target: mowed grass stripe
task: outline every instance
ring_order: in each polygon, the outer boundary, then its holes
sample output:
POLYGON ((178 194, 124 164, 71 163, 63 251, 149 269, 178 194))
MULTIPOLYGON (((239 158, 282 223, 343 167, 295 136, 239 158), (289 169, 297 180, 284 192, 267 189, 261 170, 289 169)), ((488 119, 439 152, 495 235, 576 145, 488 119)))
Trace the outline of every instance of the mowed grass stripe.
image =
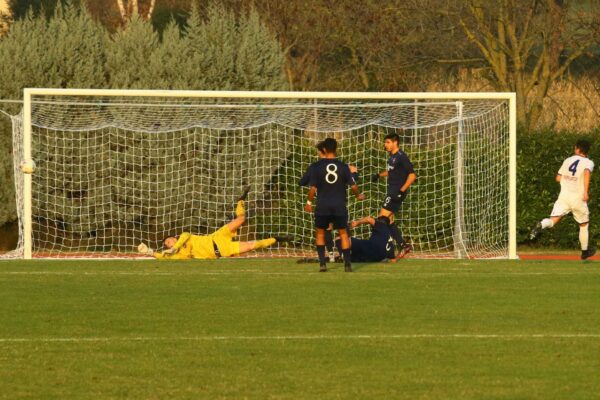
POLYGON ((219 260, 215 262, 95 261, 25 261, 0 263, 0 388, 0 399, 37 398, 163 398, 186 399, 204 398, 295 399, 385 398, 404 399, 487 398, 590 399, 600 393, 600 382, 595 377, 600 368, 600 265, 593 262, 465 261, 405 260, 396 264, 356 264, 357 273, 345 274, 340 266, 332 265, 331 273, 316 273, 316 265, 297 265, 294 260, 256 260, 219 260))

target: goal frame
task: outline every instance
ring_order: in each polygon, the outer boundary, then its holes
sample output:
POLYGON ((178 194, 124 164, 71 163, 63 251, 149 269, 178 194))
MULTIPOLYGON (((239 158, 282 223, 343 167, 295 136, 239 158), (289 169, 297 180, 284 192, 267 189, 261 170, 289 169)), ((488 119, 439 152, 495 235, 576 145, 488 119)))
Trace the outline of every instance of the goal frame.
MULTIPOLYGON (((516 93, 512 92, 305 92, 283 91, 205 91, 183 90, 140 90, 118 89, 68 89, 46 88, 25 88, 23 92, 23 154, 24 160, 30 160, 32 155, 32 120, 31 116, 32 108, 32 100, 34 96, 109 96, 132 97, 160 97, 173 98, 177 97, 198 98, 216 98, 241 99, 245 98, 282 99, 351 100, 434 100, 438 99, 449 100, 483 100, 488 99, 507 100, 509 105, 509 212, 508 218, 509 234, 508 253, 509 259, 517 259, 516 244, 516 167, 517 143, 516 93)), ((32 231, 32 175, 22 172, 23 176, 23 259, 31 259, 33 242, 32 231)))

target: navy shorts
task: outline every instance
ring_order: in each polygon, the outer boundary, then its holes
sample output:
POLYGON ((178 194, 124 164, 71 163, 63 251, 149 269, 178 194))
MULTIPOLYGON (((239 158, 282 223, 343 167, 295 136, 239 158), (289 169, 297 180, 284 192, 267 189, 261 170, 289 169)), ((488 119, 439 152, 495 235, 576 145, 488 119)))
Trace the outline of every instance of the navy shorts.
POLYGON ((406 193, 399 193, 396 195, 392 195, 388 194, 384 200, 382 207, 384 209, 389 211, 393 213, 396 213, 400 208, 406 196, 406 193))
POLYGON ((328 228, 330 223, 333 224, 334 229, 348 229, 348 215, 341 216, 333 215, 315 215, 315 224, 316 228, 324 229, 328 228))

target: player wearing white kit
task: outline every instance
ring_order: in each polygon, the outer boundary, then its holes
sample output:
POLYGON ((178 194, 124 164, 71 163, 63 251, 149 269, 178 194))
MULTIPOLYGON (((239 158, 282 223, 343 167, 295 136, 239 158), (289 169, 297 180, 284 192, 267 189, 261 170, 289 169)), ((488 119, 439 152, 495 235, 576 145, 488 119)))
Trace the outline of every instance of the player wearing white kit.
POLYGON ((589 199, 589 186, 591 173, 594 168, 594 163, 587 157, 590 147, 590 143, 586 140, 578 140, 575 146, 575 154, 564 161, 556 177, 556 181, 560 183, 561 189, 558 199, 555 203, 550 217, 544 219, 535 226, 532 230, 530 236, 532 240, 536 238, 543 229, 550 228, 557 224, 565 215, 572 213, 575 220, 579 225, 579 238, 582 250, 581 259, 585 260, 595 254, 596 250, 595 248, 588 249, 589 233, 589 211, 587 203, 589 199))

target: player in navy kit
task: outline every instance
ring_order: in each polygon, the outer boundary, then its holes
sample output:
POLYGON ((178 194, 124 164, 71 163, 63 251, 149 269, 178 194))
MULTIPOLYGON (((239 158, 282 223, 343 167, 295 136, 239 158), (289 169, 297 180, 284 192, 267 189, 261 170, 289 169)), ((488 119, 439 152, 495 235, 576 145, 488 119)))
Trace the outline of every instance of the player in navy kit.
MULTIPOLYGON (((406 197, 408 189, 416 179, 416 175, 414 171, 413 166, 408 157, 399 147, 400 138, 398 134, 394 133, 386 134, 384 145, 386 150, 390 155, 388 162, 386 171, 374 174, 371 180, 375 182, 382 177, 387 177, 387 193, 379 215, 386 217, 393 222, 393 216, 399 209, 406 197)), ((413 249, 409 244, 405 242, 400 231, 397 226, 392 223, 390 225, 394 239, 399 249, 399 254, 397 258, 402 258, 413 249)))
MULTIPOLYGON (((340 259, 335 257, 333 234, 332 232, 333 228, 331 223, 325 232, 325 243, 330 263, 340 259)), ((315 163, 310 166, 302 177, 299 182, 299 186, 308 186, 310 178, 311 168, 315 163)), ((324 150, 324 142, 319 142, 317 145, 318 154, 320 159, 324 158, 326 154, 324 150)), ((352 165, 348 165, 355 182, 358 182, 359 175, 356 167, 352 165)), ((302 263, 308 262, 312 262, 313 259, 309 258, 305 258, 298 261, 302 263)), ((337 250, 340 250, 339 246, 337 250)))
POLYGON ((351 272, 350 241, 348 230, 348 213, 346 205, 347 197, 346 187, 350 186, 353 193, 360 200, 364 200, 364 195, 360 193, 350 170, 349 166, 336 158, 337 142, 334 138, 327 138, 316 147, 323 152, 321 159, 309 167, 308 172, 310 177, 308 182, 309 190, 305 211, 313 212, 312 202, 316 194, 317 202, 315 210, 316 244, 321 273, 326 271, 325 244, 325 231, 331 223, 338 232, 341 240, 340 245, 344 260, 345 272, 351 272))
POLYGON ((351 222, 350 226, 353 228, 363 224, 367 224, 371 225, 371 233, 369 239, 362 239, 351 237, 351 258, 352 262, 378 262, 387 259, 392 259, 395 255, 394 241, 390 227, 390 222, 389 218, 381 216, 376 219, 369 216, 351 222))

